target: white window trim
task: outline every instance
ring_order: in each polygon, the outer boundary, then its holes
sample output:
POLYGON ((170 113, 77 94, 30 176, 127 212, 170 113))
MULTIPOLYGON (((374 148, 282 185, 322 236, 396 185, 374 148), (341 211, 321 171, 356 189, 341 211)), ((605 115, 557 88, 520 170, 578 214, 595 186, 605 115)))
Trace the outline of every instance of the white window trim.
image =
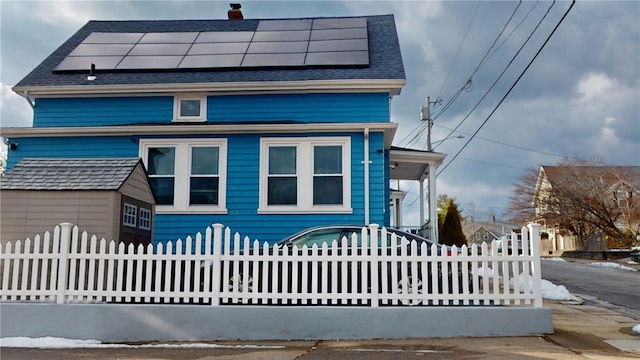
POLYGON ((139 147, 139 155, 143 160, 143 162, 148 169, 148 149, 158 147, 175 147, 174 192, 174 205, 156 205, 156 213, 161 214, 190 213, 210 213, 227 214, 226 203, 227 165, 227 139, 141 139, 139 147), (198 146, 214 146, 219 148, 219 155, 218 170, 219 174, 218 205, 189 205, 189 182, 191 158, 191 153, 190 148, 198 146))
POLYGON ((206 115, 207 105, 207 96, 199 94, 192 94, 188 95, 175 95, 174 98, 173 122, 205 122, 207 119, 206 115), (180 104, 181 100, 200 100, 200 116, 180 116, 180 104))
POLYGON ((139 228, 142 230, 151 230, 152 213, 150 209, 140 207, 139 212, 139 228), (144 217, 143 219, 143 212, 144 213, 148 214, 148 218, 144 217), (147 223, 148 223, 148 226, 143 226, 143 220, 147 223))
POLYGON ((138 210, 136 205, 128 203, 125 202, 123 208, 122 224, 127 227, 136 228, 137 226, 137 222, 138 210), (124 220, 128 217, 132 217, 133 221, 133 223, 129 223, 124 220), (130 214, 126 212, 127 208, 133 209, 133 214, 130 214))
POLYGON ((351 202, 351 137, 303 137, 305 138, 261 138, 260 155, 259 205, 258 214, 321 213, 352 213, 351 202), (337 145, 342 147, 343 205, 313 205, 313 147, 318 145, 323 146, 337 145), (297 146, 296 177, 297 175, 298 201, 297 205, 267 205, 268 162, 269 146, 297 146))

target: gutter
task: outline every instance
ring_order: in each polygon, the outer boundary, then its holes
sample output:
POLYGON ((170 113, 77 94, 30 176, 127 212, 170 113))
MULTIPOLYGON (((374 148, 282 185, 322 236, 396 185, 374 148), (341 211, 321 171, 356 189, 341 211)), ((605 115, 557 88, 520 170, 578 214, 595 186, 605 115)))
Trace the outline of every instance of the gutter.
POLYGON ((311 92, 315 91, 360 92, 387 92, 391 95, 399 95, 402 87, 407 83, 404 79, 396 79, 382 80, 378 79, 370 80, 348 79, 344 80, 278 81, 250 82, 216 82, 171 84, 124 84, 98 85, 93 83, 89 85, 43 86, 17 86, 11 89, 22 97, 27 92, 36 97, 77 96, 84 96, 130 94, 149 94, 187 92, 210 92, 212 96, 221 93, 240 92, 244 93, 253 91, 274 93, 280 91, 288 92, 295 91, 301 91, 311 92))
POLYGON ((331 132, 355 132, 367 130, 384 133, 385 147, 389 148, 399 124, 383 122, 377 123, 310 123, 280 124, 212 124, 208 123, 190 124, 179 123, 158 125, 137 125, 74 127, 16 127, 0 128, 3 137, 12 138, 43 137, 78 137, 101 136, 128 136, 151 135, 200 135, 247 134, 266 133, 271 134, 294 133, 331 132))

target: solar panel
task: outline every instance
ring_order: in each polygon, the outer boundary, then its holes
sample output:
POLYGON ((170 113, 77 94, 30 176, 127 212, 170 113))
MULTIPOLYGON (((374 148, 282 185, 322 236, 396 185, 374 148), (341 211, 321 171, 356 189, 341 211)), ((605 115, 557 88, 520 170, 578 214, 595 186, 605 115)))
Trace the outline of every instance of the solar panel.
POLYGON ((228 54, 226 55, 191 55, 185 56, 181 63, 178 66, 178 68, 217 68, 236 67, 240 67, 244 55, 240 54, 228 54))
POLYGON ((251 67, 274 66, 303 66, 305 62, 305 53, 290 53, 288 54, 246 54, 241 65, 243 67, 251 67))
POLYGON ((180 62, 183 58, 183 56, 127 56, 117 65, 116 69, 164 69, 177 68, 180 62))
POLYGON ((200 32, 183 32, 171 33, 147 33, 140 39, 139 43, 160 43, 164 44, 179 43, 193 43, 200 32))
POLYGON ((256 32, 252 40, 254 42, 267 41, 272 42, 299 41, 308 41, 310 36, 310 30, 297 30, 295 31, 268 31, 256 32))
POLYGON ((256 31, 158 32, 140 33, 117 33, 95 32, 88 36, 58 64, 54 71, 88 71, 93 63, 98 71, 150 69, 180 69, 268 67, 337 66, 365 66, 369 65, 367 26, 366 18, 325 18, 321 19, 259 20, 256 31))
POLYGON ((187 55, 205 55, 228 54, 242 54, 246 53, 250 42, 245 42, 243 43, 197 43, 192 46, 187 53, 187 55))
POLYGON ((308 51, 310 52, 341 51, 368 50, 368 44, 367 39, 348 39, 346 40, 333 40, 313 41, 309 42, 309 46, 308 51))
POLYGON ((91 43, 98 44, 102 43, 121 44, 136 44, 145 33, 108 33, 94 32, 89 35, 82 43, 91 43))
POLYGON ((137 44, 131 50, 128 55, 134 56, 137 55, 144 55, 151 56, 156 55, 160 56, 165 55, 183 55, 189 50, 190 44, 137 44))
POLYGON ((117 64, 125 57, 122 56, 78 56, 74 57, 68 57, 63 60, 54 70, 60 71, 71 70, 84 70, 88 72, 91 67, 91 64, 95 64, 97 69, 114 69, 117 64))
POLYGON ((305 53, 307 50, 308 42, 252 42, 247 51, 248 55, 250 53, 305 53))
POLYGON ((68 56, 99 56, 120 55, 124 56, 133 48, 134 44, 79 44, 68 56))
POLYGON ((254 35, 254 31, 231 31, 229 32, 201 32, 197 38, 195 42, 197 43, 206 42, 218 43, 219 42, 225 43, 244 42, 250 42, 254 35))
POLYGON ((351 28, 349 29, 334 29, 312 30, 311 33, 310 40, 322 40, 345 39, 367 39, 367 28, 351 28))

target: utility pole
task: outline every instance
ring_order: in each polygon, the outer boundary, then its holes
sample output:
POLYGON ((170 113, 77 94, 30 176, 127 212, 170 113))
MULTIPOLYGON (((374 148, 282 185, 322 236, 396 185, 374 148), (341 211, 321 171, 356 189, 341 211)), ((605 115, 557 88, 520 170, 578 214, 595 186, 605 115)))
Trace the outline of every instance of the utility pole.
POLYGON ((429 95, 428 97, 427 95, 426 104, 427 105, 421 105, 420 111, 421 121, 426 122, 427 142, 427 151, 432 151, 431 138, 431 132, 432 122, 430 116, 430 104, 431 104, 429 95))
POLYGON ((433 102, 430 101, 429 95, 426 99, 426 105, 421 105, 420 110, 420 115, 422 121, 426 122, 427 132, 427 151, 432 151, 431 131, 433 123, 431 119, 430 108, 431 104, 438 104, 442 102, 442 101, 439 97, 433 102))

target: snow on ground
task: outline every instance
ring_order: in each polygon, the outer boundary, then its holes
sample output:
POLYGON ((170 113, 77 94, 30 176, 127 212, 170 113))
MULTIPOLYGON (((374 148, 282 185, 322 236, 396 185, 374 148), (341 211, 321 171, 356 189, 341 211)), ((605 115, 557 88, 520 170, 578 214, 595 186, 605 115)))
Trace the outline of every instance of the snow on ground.
POLYGON ((269 346, 245 344, 233 345, 223 345, 208 343, 179 343, 129 345, 125 344, 104 344, 97 340, 88 340, 70 339, 54 337, 28 338, 29 337, 9 337, 7 338, 0 338, 0 347, 38 348, 47 349, 80 348, 174 348, 235 348, 258 349, 282 349, 286 346, 269 346))
MULTIPOLYGON (((551 300, 568 301, 580 301, 580 299, 573 295, 567 290, 565 286, 561 285, 557 285, 545 279, 541 280, 542 295, 543 299, 551 300)), ((521 273, 518 278, 519 282, 519 291, 523 292, 525 289, 525 284, 527 280, 528 282, 529 289, 533 289, 533 278, 527 274, 521 273)), ((515 285, 514 280, 510 280, 510 288, 513 289, 515 285)))
POLYGON ((629 260, 628 259, 627 264, 633 265, 637 265, 639 263, 631 260, 629 260))
POLYGON ((633 333, 634 332, 640 334, 640 324, 637 325, 632 328, 633 333))
POLYGON ((592 266, 600 267, 613 268, 631 271, 638 271, 637 269, 631 268, 617 263, 609 262, 596 262, 589 264, 592 266))
MULTIPOLYGON (((484 268, 486 267, 480 266, 477 270, 476 274, 481 277, 484 277, 491 278, 495 277, 495 273, 493 269, 490 267, 484 268)), ((502 279, 500 278, 502 277, 498 276, 499 279, 502 279)))
POLYGON ((566 260, 562 258, 558 257, 552 257, 544 258, 546 257, 541 257, 541 260, 546 261, 562 262, 566 262, 566 260))

